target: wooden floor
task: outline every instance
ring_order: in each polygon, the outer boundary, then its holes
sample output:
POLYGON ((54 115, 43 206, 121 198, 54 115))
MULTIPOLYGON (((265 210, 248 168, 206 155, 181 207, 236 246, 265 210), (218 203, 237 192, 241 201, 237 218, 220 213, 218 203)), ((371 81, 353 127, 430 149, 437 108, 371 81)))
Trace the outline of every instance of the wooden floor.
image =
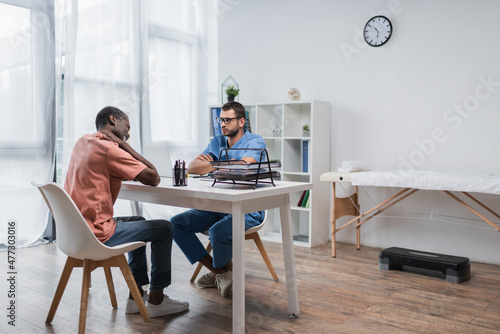
MULTIPOLYGON (((273 281, 254 245, 247 241, 246 300, 246 328, 248 333, 483 333, 500 333, 500 266, 477 263, 471 263, 472 279, 460 284, 449 283, 441 278, 407 272, 378 270, 379 249, 364 247, 358 252, 353 245, 338 244, 337 259, 330 258, 330 244, 311 248, 295 247, 301 313, 299 319, 289 319, 288 314, 285 278, 282 249, 280 244, 264 242, 281 281, 273 281)), ((144 324, 140 315, 125 315, 124 302, 128 292, 124 281, 119 272, 113 271, 119 306, 117 310, 111 307, 102 269, 93 272, 88 312, 87 333, 231 333, 231 299, 222 297, 216 289, 201 289, 188 282, 193 268, 174 244, 173 257, 173 283, 166 291, 171 297, 189 301, 190 310, 178 315, 152 319, 149 324, 144 324)), ((11 299, 6 298, 9 288, 6 252, 1 263, 0 331, 7 333, 77 333, 81 277, 81 268, 73 273, 52 325, 45 325, 44 321, 66 257, 53 244, 17 250, 16 322, 14 327, 8 325, 7 308, 11 299)))

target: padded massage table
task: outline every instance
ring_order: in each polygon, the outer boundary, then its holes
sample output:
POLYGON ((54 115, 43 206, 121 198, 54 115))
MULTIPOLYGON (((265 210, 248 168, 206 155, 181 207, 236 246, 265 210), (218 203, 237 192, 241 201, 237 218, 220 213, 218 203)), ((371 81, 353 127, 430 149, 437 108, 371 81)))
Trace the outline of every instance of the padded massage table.
POLYGON ((461 192, 470 200, 499 219, 500 215, 495 212, 470 194, 469 192, 493 194, 500 194, 500 175, 492 174, 491 175, 447 172, 447 173, 427 171, 395 171, 339 172, 330 172, 322 174, 320 178, 320 182, 333 182, 333 201, 331 217, 332 249, 332 257, 336 257, 336 246, 335 236, 337 232, 352 224, 355 224, 357 249, 360 250, 360 231, 361 225, 400 201, 420 190, 437 190, 442 191, 475 214, 484 221, 500 232, 500 227, 494 223, 464 201, 451 192, 461 192), (404 188, 396 194, 363 213, 359 210, 358 191, 358 186, 370 186, 404 188), (354 187, 354 193, 348 197, 336 197, 336 183, 351 183, 354 187), (355 217, 337 229, 336 220, 348 214, 355 217))

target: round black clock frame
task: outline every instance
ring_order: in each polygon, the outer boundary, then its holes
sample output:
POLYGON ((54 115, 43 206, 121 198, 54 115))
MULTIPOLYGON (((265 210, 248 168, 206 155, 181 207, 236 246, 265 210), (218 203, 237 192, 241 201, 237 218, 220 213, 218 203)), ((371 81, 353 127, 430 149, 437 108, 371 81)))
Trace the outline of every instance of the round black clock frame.
POLYGON ((379 47, 387 43, 392 35, 393 29, 391 21, 385 16, 378 15, 373 17, 366 23, 363 31, 363 35, 365 42, 369 45, 373 47, 379 47))

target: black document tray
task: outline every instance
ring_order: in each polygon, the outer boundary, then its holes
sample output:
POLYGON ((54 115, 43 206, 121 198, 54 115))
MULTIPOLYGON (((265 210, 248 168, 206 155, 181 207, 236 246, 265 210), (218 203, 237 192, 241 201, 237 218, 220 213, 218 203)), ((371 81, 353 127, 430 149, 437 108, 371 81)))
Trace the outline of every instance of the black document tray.
POLYGON ((272 168, 282 167, 279 161, 269 161, 267 149, 235 148, 223 148, 219 154, 219 161, 210 162, 211 164, 216 170, 209 174, 214 180, 212 186, 220 182, 225 183, 242 184, 253 185, 254 190, 258 184, 266 183, 274 185, 274 178, 280 178, 280 173, 272 168), (227 157, 229 157, 228 152, 230 150, 256 150, 260 151, 260 155, 259 162, 255 163, 247 163, 242 161, 232 160, 221 160, 222 152, 225 151, 227 157), (263 160, 265 154, 265 162, 263 160))

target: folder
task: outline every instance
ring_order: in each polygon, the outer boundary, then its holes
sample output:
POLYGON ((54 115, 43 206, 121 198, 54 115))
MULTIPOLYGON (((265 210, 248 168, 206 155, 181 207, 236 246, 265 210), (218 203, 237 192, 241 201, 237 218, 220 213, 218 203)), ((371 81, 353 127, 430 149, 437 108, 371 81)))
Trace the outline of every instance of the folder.
POLYGON ((302 167, 302 171, 306 173, 308 172, 308 155, 309 157, 308 148, 309 141, 305 140, 303 141, 302 142, 302 160, 303 164, 302 167))
POLYGON ((212 113, 212 117, 213 127, 214 136, 223 134, 222 133, 221 130, 220 125, 217 121, 217 118, 220 116, 221 110, 220 108, 213 108, 211 109, 212 113))

